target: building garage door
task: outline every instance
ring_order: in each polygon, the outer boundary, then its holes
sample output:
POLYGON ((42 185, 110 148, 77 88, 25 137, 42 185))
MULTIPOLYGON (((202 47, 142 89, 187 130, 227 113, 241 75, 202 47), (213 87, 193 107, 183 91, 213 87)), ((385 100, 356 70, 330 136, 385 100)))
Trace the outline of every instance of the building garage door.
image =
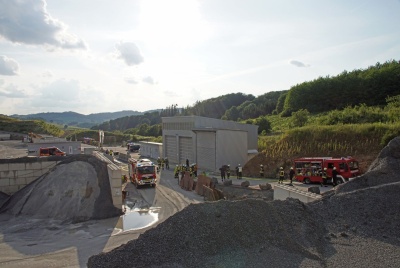
POLYGON ((184 164, 186 163, 186 159, 189 159, 189 163, 193 163, 194 162, 193 153, 193 147, 192 138, 190 137, 180 137, 179 140, 179 162, 180 164, 184 164))
POLYGON ((169 161, 173 163, 178 163, 177 144, 176 140, 176 136, 166 136, 165 139, 166 144, 165 147, 166 153, 165 151, 165 156, 168 157, 169 161))
POLYGON ((214 171, 216 170, 216 133, 214 132, 197 132, 197 156, 198 166, 199 168, 214 171))

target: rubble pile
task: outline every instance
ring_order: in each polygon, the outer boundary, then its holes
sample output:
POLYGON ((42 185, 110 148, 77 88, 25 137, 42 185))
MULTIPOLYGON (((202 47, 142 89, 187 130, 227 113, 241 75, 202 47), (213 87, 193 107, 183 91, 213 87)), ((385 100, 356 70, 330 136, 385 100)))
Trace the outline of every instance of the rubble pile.
POLYGON ((0 213, 5 213, 17 216, 21 215, 31 216, 34 218, 47 218, 65 221, 66 222, 77 222, 86 221, 92 219, 98 219, 107 218, 120 215, 121 211, 113 206, 107 169, 107 165, 95 157, 87 155, 72 155, 65 158, 65 160, 56 165, 51 171, 43 175, 31 183, 8 198, 0 207, 0 213))
POLYGON ((107 253, 102 253, 89 258, 87 267, 397 267, 400 262, 400 203, 398 199, 400 187, 400 174, 397 170, 400 166, 400 137, 396 137, 385 147, 370 169, 368 173, 340 186, 324 195, 320 201, 304 204, 297 200, 291 199, 284 201, 275 200, 270 202, 260 199, 246 199, 238 201, 221 201, 191 205, 142 235, 138 238, 107 253))

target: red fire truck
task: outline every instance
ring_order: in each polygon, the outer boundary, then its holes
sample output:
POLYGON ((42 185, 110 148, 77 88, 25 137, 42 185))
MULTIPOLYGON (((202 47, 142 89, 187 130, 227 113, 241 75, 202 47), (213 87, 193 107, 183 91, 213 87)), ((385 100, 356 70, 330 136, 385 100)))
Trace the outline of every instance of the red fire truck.
POLYGON ((138 187, 148 185, 155 187, 156 185, 157 179, 156 166, 151 160, 147 159, 136 159, 130 158, 128 168, 129 166, 129 176, 132 183, 136 185, 136 188, 140 188, 138 187))
POLYGON ((335 166, 338 173, 338 183, 343 183, 355 177, 360 175, 359 166, 357 160, 349 156, 347 157, 336 158, 328 157, 307 157, 294 159, 295 175, 296 180, 300 182, 309 183, 322 183, 322 172, 326 167, 326 170, 328 181, 332 182, 332 171, 335 166))

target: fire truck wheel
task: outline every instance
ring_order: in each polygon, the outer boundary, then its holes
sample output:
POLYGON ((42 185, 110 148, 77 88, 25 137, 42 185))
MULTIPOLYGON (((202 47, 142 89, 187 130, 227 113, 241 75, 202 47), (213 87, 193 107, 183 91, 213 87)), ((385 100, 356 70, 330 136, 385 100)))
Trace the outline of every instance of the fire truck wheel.
POLYGON ((310 184, 311 182, 309 178, 305 178, 304 181, 305 184, 310 184))

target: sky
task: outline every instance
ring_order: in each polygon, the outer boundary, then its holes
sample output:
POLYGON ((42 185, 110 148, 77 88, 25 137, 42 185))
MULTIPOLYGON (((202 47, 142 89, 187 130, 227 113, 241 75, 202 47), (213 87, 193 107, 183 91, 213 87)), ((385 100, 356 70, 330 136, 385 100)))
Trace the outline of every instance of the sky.
POLYGON ((84 114, 130 110, 142 112, 155 109, 162 109, 176 104, 180 107, 192 106, 196 102, 232 93, 252 94, 256 97, 271 91, 289 90, 292 86, 321 77, 335 76, 346 70, 351 71, 391 60, 400 60, 400 0, 305 0, 299 1, 279 0, 81 0, 0 0, 0 114, 6 115, 72 111, 84 114))

